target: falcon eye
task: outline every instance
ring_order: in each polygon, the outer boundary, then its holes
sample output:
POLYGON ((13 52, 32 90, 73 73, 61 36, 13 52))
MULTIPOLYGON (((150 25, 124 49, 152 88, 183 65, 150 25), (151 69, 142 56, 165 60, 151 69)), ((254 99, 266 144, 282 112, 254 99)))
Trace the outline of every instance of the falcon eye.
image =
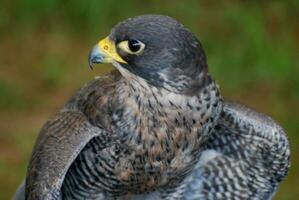
POLYGON ((141 47, 141 43, 139 41, 135 40, 129 40, 128 43, 128 45, 131 51, 134 52, 138 52, 138 51, 141 47))
POLYGON ((138 40, 127 40, 120 42, 118 45, 119 48, 127 53, 132 54, 138 54, 142 52, 145 46, 145 44, 138 40))

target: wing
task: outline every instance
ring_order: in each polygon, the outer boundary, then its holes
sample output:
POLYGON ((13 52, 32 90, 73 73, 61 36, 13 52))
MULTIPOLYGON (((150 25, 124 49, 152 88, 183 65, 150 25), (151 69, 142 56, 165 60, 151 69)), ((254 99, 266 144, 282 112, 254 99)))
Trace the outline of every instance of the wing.
POLYGON ((113 92, 113 85, 116 79, 119 75, 113 73, 109 75, 95 80, 78 91, 70 100, 66 105, 64 109, 46 123, 41 130, 32 153, 27 172, 26 183, 20 186, 14 198, 17 199, 24 199, 24 192, 26 199, 60 199, 60 190, 65 176, 70 166, 77 156, 90 140, 95 137, 99 138, 99 148, 104 148, 115 141, 115 137, 103 128, 101 124, 107 125, 107 107, 107 99, 109 92, 113 92))
POLYGON ((219 122, 212 134, 208 142, 207 148, 203 153, 192 175, 186 181, 186 186, 184 195, 185 199, 201 199, 205 200, 236 199, 271 199, 275 193, 279 184, 286 175, 290 164, 289 160, 290 152, 288 140, 282 128, 273 121, 270 117, 238 104, 229 102, 225 102, 219 122))
POLYGON ((46 123, 42 129, 39 137, 34 148, 27 172, 26 185, 26 199, 58 199, 60 194, 60 188, 63 182, 66 173, 71 164, 86 144, 94 137, 101 137, 102 144, 98 144, 105 146, 109 137, 103 129, 94 126, 90 124, 85 116, 78 112, 72 112, 68 111, 66 112, 62 112, 57 115, 51 120, 46 123))

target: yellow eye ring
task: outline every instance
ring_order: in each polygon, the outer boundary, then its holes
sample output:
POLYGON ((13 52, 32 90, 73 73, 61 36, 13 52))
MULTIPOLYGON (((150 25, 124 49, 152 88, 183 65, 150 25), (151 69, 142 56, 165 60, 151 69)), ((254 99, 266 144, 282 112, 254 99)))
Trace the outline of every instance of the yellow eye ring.
POLYGON ((138 40, 126 40, 121 42, 116 46, 122 50, 127 53, 132 54, 137 54, 137 55, 141 53, 144 49, 145 48, 145 44, 138 40))

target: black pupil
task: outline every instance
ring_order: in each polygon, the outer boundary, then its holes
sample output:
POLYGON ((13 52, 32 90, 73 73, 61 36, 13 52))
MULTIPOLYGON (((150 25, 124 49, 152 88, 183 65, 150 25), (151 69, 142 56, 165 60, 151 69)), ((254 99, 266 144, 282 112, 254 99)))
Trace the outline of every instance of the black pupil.
POLYGON ((129 47, 132 52, 137 52, 141 47, 141 45, 139 41, 135 40, 130 40, 129 39, 128 44, 129 47))

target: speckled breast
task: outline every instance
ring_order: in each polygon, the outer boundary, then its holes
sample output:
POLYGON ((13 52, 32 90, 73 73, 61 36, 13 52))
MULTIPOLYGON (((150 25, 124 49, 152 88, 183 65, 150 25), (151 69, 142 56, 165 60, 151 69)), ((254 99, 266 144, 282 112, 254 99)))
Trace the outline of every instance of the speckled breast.
POLYGON ((209 134, 215 124, 221 109, 221 102, 217 97, 217 91, 212 90, 196 97, 181 101, 180 104, 164 99, 150 99, 141 103, 137 101, 130 101, 124 106, 116 107, 111 115, 112 121, 111 131, 118 134, 119 137, 113 141, 111 146, 103 149, 99 148, 97 144, 100 144, 99 138, 95 138, 85 147, 69 170, 64 184, 64 188, 73 183, 77 183, 77 189, 83 191, 87 194, 106 193, 115 196, 134 193, 134 194, 148 192, 155 190, 162 187, 175 187, 188 174, 198 160, 200 153, 209 134))

